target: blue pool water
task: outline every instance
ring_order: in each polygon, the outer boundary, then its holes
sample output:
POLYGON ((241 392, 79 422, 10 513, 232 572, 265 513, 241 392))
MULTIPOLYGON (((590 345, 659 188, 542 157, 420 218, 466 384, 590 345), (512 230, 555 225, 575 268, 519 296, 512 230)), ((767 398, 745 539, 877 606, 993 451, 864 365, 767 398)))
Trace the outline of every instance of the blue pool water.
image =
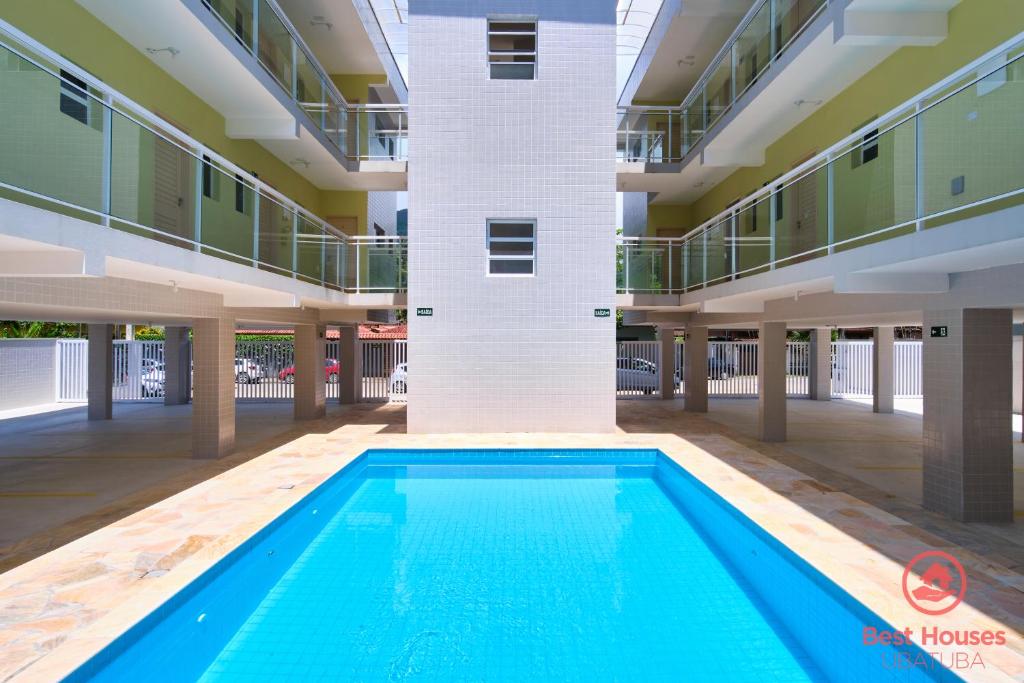
POLYGON ((928 672, 886 669, 894 654, 859 644, 862 625, 886 625, 657 451, 375 451, 364 455, 82 667, 72 678, 110 680, 599 681, 712 680, 716 681, 911 680, 928 672))

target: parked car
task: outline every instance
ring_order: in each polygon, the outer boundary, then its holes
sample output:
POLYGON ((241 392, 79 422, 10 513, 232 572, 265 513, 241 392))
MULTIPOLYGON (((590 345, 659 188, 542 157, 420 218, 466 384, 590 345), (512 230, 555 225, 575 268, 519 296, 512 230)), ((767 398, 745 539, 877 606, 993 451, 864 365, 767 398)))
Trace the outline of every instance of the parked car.
POLYGON ((616 364, 616 390, 625 390, 641 391, 646 394, 650 394, 658 389, 659 381, 657 365, 643 358, 618 357, 616 364))
POLYGON ((263 377, 263 371, 259 364, 253 360, 244 358, 235 358, 235 375, 236 383, 244 384, 245 383, 259 383, 263 377))
POLYGON ((407 363, 400 363, 395 366, 389 380, 389 392, 392 394, 403 394, 407 393, 407 363))
MULTIPOLYGON (((334 384, 338 382, 341 368, 339 362, 335 359, 325 359, 325 380, 329 383, 334 384)), ((278 373, 279 379, 289 384, 293 384, 295 380, 295 366, 293 365, 282 370, 278 373)))
POLYGON ((141 379, 142 395, 144 398, 151 397, 160 397, 165 395, 165 363, 157 362, 148 365, 148 370, 143 374, 141 379))

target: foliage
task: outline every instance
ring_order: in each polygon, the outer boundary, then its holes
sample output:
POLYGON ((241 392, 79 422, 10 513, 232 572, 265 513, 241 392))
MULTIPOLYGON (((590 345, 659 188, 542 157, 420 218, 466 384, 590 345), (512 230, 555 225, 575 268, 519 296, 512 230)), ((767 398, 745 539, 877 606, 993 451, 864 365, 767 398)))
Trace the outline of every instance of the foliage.
POLYGON ((82 336, 83 325, 75 323, 56 323, 37 321, 0 321, 0 338, 77 338, 82 336))

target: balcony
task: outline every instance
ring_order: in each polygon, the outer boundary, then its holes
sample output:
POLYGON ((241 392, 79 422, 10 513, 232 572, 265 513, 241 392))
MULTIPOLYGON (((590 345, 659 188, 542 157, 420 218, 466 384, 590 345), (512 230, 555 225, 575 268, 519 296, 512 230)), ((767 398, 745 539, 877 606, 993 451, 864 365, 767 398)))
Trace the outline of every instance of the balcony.
POLYGON ((203 4, 265 70, 294 103, 306 114, 307 118, 342 156, 353 161, 405 161, 407 157, 407 108, 403 105, 349 105, 277 3, 272 0, 201 0, 203 4))
POLYGON ((225 159, 47 49, 29 43, 10 26, 0 30, 0 88, 6 94, 0 103, 0 197, 251 268, 337 291, 352 293, 393 293, 406 291, 406 238, 348 236, 225 159))
MULTIPOLYGON (((1019 125, 1024 101, 1024 33, 848 137, 678 239, 622 238, 619 244, 619 293, 641 295, 687 294, 909 235, 936 235, 929 253, 920 239, 907 258, 933 260, 912 267, 919 272, 946 272, 1012 262, 1020 256, 1020 221, 999 221, 997 226, 956 233, 960 226, 989 214, 1020 208, 1024 194, 1024 141, 1019 125)), ((675 137, 647 134, 631 136, 631 154, 645 159, 668 155, 675 137)), ((820 277, 845 277, 845 286, 854 288, 855 277, 825 272, 820 277)), ((862 270, 882 267, 890 257, 883 255, 862 270)), ((891 273, 898 265, 886 266, 891 273)))

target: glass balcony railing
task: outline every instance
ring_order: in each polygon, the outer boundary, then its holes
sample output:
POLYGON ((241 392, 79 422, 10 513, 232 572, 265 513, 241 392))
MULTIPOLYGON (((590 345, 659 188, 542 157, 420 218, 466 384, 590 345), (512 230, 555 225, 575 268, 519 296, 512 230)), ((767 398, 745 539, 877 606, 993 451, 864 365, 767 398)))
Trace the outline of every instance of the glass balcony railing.
POLYGON ((0 162, 0 197, 41 207, 162 242, 335 289, 354 292, 394 292, 405 291, 406 255, 405 238, 348 236, 111 89, 6 24, 0 23, 0 162))
POLYGON ((246 50, 250 52, 278 84, 307 115, 310 121, 346 158, 358 160, 406 160, 407 117, 405 105, 349 105, 281 9, 274 0, 202 0, 204 4, 246 50))
POLYGON ((759 0, 754 5, 679 107, 628 107, 619 109, 619 160, 633 162, 664 163, 679 162, 701 141, 705 134, 762 75, 790 45, 793 41, 828 5, 829 0, 759 0))
POLYGON ((973 216, 1024 203, 1024 40, 1002 46, 907 103, 877 120, 678 239, 626 238, 619 239, 619 291, 637 293, 678 293, 706 287, 899 236, 931 229, 973 216))

